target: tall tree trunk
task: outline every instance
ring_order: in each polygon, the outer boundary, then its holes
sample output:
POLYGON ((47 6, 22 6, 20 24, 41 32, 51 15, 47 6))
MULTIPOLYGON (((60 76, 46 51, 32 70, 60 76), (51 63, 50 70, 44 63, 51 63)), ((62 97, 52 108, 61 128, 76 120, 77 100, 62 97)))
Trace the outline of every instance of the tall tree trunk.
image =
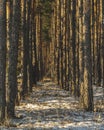
MULTIPOLYGON (((41 67, 40 63, 42 59, 39 59, 42 57, 40 56, 41 54, 40 50, 41 52, 41 23, 40 10, 40 0, 36 0, 36 39, 37 53, 37 57, 38 63, 37 61, 38 65, 38 78, 41 79, 41 67)), ((36 74, 36 76, 37 76, 37 75, 36 74)))
POLYGON ((34 53, 34 58, 33 62, 34 60, 33 67, 33 81, 35 85, 37 83, 35 82, 39 80, 39 70, 38 57, 37 50, 36 37, 36 0, 33 5, 33 39, 34 53))
POLYGON ((84 72, 84 47, 83 43, 84 45, 83 40, 83 0, 79 0, 78 2, 79 10, 79 79, 80 93, 80 99, 82 103, 83 101, 83 93, 84 89, 83 91, 84 87, 83 89, 84 85, 84 76, 83 78, 84 72))
POLYGON ((104 94, 104 0, 102 0, 102 51, 103 63, 103 96, 104 94))
POLYGON ((28 92, 28 84, 27 79, 28 81, 27 72, 27 43, 26 38, 27 30, 26 26, 27 22, 26 19, 26 15, 27 11, 26 10, 27 0, 25 0, 23 1, 24 5, 23 16, 23 76, 22 89, 22 96, 25 97, 25 96, 28 92))
POLYGON ((72 94, 76 95, 76 0, 73 0, 71 4, 72 4, 72 94))
POLYGON ((13 12, 13 14, 11 14, 11 18, 10 29, 11 33, 10 31, 10 40, 9 55, 9 67, 8 82, 8 91, 9 89, 8 96, 8 103, 7 105, 8 117, 14 117, 15 115, 15 101, 17 93, 17 64, 18 54, 18 50, 19 34, 20 13, 19 11, 21 10, 19 10, 20 6, 20 0, 14 0, 13 3, 13 8, 12 6, 13 12))
POLYGON ((34 19, 33 12, 33 0, 32 0, 30 4, 31 11, 30 14, 30 26, 29 39, 29 91, 32 92, 33 82, 32 78, 33 74, 32 76, 33 71, 32 73, 32 69, 33 65, 32 67, 33 55, 33 50, 32 52, 33 45, 32 47, 33 43, 32 45, 33 41, 33 17, 34 19))
POLYGON ((6 103, 5 90, 5 85, 6 69, 6 1, 4 0, 0 0, 0 122, 2 122, 5 118, 5 107, 6 103))
POLYGON ((59 85, 60 83, 60 51, 61 47, 60 49, 61 37, 61 4, 60 0, 58 0, 57 3, 57 54, 58 52, 57 57, 57 79, 59 85))
POLYGON ((91 39, 90 24, 91 20, 90 22, 90 7, 91 5, 90 0, 85 0, 83 5, 84 7, 84 12, 83 10, 84 18, 84 23, 83 27, 84 35, 84 42, 83 40, 84 44, 84 84, 83 88, 84 86, 83 95, 83 101, 82 103, 84 108, 89 111, 92 111, 94 106, 93 105, 93 96, 92 81, 92 69, 91 54, 91 39))
POLYGON ((71 74, 70 69, 70 41, 69 43, 70 40, 70 11, 71 13, 70 8, 70 0, 67 0, 66 5, 67 10, 66 11, 66 41, 67 49, 66 47, 67 54, 67 58, 66 56, 67 60, 66 63, 67 61, 66 65, 67 63, 67 68, 66 72, 67 70, 66 74, 67 72, 66 77, 66 82, 67 82, 66 86, 66 90, 69 90, 70 82, 70 78, 71 78, 70 74, 71 76, 70 72, 71 74), (67 13, 68 11, 69 13, 67 13))
POLYGON ((76 1, 76 87, 75 96, 79 97, 80 96, 80 92, 79 81, 79 75, 80 77, 79 72, 79 10, 78 1, 76 1))

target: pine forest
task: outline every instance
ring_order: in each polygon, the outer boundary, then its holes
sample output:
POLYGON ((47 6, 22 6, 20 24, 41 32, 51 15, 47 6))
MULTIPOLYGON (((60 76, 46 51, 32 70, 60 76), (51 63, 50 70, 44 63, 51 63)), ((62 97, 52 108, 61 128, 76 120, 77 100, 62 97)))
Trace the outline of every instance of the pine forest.
POLYGON ((0 130, 104 130, 104 0, 0 0, 0 130))

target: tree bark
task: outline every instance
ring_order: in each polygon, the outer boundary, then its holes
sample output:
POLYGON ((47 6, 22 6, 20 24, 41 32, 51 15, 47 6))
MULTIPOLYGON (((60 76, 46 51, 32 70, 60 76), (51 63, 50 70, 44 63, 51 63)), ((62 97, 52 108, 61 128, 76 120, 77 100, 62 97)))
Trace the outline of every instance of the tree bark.
POLYGON ((90 0, 85 0, 83 5, 84 9, 83 13, 84 15, 84 22, 83 26, 84 36, 84 42, 83 40, 84 44, 84 84, 83 89, 84 87, 83 92, 83 102, 82 102, 84 109, 88 110, 89 111, 93 111, 93 96, 92 81, 92 69, 91 54, 91 38, 90 25, 90 21, 91 23, 90 18, 91 18, 90 15, 91 11, 90 13, 90 7, 91 5, 90 0))
POLYGON ((14 117, 15 115, 15 101, 17 93, 17 66, 18 54, 18 50, 19 36, 20 16, 19 7, 20 9, 20 0, 14 0, 13 2, 13 6, 11 7, 13 10, 12 14, 13 13, 12 15, 11 13, 10 29, 10 40, 9 55, 9 68, 8 72, 9 70, 8 77, 8 100, 7 105, 8 117, 14 117))
POLYGON ((0 31, 1 29, 0 34, 0 122, 2 122, 5 118, 5 107, 6 103, 5 90, 6 87, 5 86, 6 68, 6 1, 4 0, 0 0, 0 31))

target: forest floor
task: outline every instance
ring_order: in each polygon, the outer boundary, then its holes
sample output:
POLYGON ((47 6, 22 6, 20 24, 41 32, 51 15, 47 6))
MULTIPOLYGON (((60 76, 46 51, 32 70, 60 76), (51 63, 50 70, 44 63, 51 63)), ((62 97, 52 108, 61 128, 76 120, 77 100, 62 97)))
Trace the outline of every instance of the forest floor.
POLYGON ((18 115, 22 115, 22 118, 20 119, 12 119, 9 121, 7 126, 0 126, 0 130, 104 130, 104 106, 101 101, 102 101, 102 99, 104 104, 103 89, 100 87, 98 88, 94 87, 94 102, 97 102, 96 108, 97 107, 95 112, 87 112, 81 109, 80 108, 79 101, 70 95, 71 94, 67 91, 60 89, 60 87, 56 85, 56 84, 49 80, 45 80, 41 82, 38 82, 36 87, 33 88, 33 92, 24 100, 21 101, 20 106, 16 106, 16 114, 18 115))

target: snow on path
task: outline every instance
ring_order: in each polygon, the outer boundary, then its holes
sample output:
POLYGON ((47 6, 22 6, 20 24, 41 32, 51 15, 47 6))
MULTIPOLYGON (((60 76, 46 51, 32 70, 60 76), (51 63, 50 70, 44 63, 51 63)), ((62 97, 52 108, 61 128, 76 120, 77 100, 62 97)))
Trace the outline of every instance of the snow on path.
POLYGON ((17 115, 21 115, 24 117, 21 119, 15 119, 11 120, 12 125, 11 125, 7 127, 0 127, 0 130, 104 130, 104 112, 85 112, 82 110, 80 110, 80 107, 78 103, 78 100, 71 96, 69 92, 64 90, 60 90, 60 88, 55 84, 51 82, 39 82, 37 87, 34 87, 32 94, 25 100, 22 100, 20 106, 17 106, 16 109, 16 113, 17 115))

